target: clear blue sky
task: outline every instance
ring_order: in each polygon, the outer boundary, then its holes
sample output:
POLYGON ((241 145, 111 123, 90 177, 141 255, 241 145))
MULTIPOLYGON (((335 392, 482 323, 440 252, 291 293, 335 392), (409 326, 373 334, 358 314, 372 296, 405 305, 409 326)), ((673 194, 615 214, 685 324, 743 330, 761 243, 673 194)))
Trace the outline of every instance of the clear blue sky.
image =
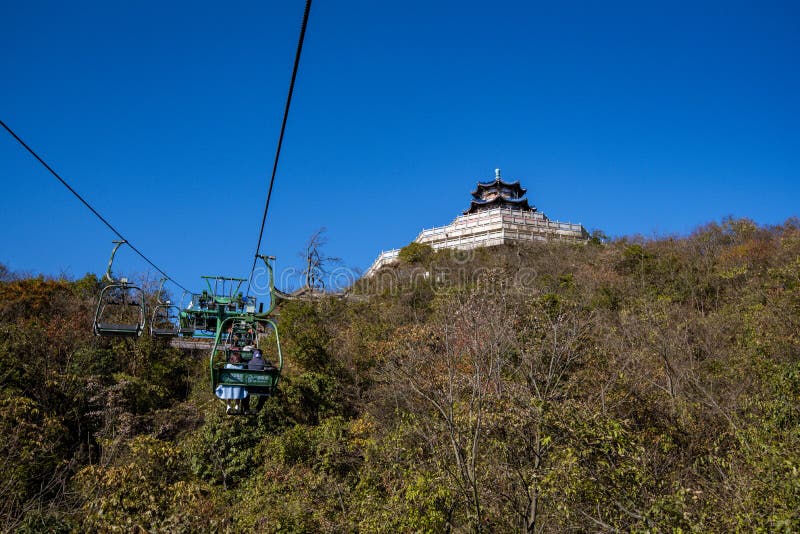
MULTIPOLYGON (((779 223, 800 211, 800 2, 467 2, 315 0, 262 250, 278 257, 279 268, 295 264, 306 238, 319 227, 328 227, 328 254, 342 257, 346 265, 365 269, 381 250, 406 245, 424 227, 444 225, 468 206, 470 189, 500 166, 505 178, 522 180, 532 203, 554 219, 577 222, 613 235, 687 233, 697 225, 729 215, 750 217, 761 223, 779 223)), ((0 1, 0 116, 153 260, 184 284, 196 288, 201 274, 247 275, 254 252, 304 1, 202 2, 0 1)), ((0 130, 0 260, 14 270, 78 276, 103 270, 113 235, 7 135, 0 130)), ((133 272, 146 270, 132 254, 120 253, 120 270, 133 272)))

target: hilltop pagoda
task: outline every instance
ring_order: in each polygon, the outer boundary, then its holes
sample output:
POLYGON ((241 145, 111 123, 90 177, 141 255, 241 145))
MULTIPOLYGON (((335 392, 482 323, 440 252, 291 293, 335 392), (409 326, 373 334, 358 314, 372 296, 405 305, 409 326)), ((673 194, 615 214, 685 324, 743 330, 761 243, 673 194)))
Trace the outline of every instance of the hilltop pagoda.
POLYGON ((470 207, 462 213, 466 215, 486 210, 497 208, 504 208, 508 209, 535 212, 536 208, 529 205, 528 201, 525 197, 527 190, 521 186, 519 181, 509 183, 501 179, 500 173, 500 169, 495 169, 495 180, 487 182, 478 182, 475 190, 471 192, 473 198, 470 207))
MULTIPOLYGON (((560 242, 583 243, 588 242, 589 234, 581 224, 567 223, 551 220, 546 215, 530 205, 526 196, 527 190, 521 186, 519 181, 507 182, 501 178, 500 169, 495 169, 495 180, 477 183, 475 190, 471 192, 470 207, 448 225, 422 230, 414 242, 431 245, 434 250, 449 249, 466 250, 514 243, 547 242, 560 242)), ((383 266, 398 260, 399 248, 382 252, 364 275, 371 276, 383 266)))

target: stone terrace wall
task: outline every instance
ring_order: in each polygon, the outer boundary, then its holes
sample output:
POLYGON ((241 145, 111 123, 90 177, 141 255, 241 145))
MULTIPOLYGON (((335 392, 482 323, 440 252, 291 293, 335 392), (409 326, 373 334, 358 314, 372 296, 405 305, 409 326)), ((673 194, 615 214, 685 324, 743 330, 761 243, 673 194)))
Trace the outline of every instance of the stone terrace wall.
MULTIPOLYGON (((590 236, 582 224, 566 223, 549 220, 543 213, 515 210, 504 208, 497 208, 457 217, 450 225, 423 230, 414 241, 430 245, 434 250, 449 249, 459 249, 463 250, 519 242, 586 242, 590 236)), ((383 266, 395 261, 398 255, 399 249, 383 251, 364 275, 370 276, 383 266)))

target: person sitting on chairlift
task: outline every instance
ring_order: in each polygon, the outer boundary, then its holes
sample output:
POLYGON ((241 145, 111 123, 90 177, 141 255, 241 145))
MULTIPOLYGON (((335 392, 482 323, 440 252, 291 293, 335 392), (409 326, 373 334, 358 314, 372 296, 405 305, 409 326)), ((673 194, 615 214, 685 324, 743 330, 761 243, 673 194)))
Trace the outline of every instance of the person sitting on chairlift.
POLYGON ((231 368, 242 368, 242 360, 241 356, 238 351, 232 351, 228 360, 226 367, 231 368))
POLYGON ((259 349, 254 349, 252 357, 248 364, 248 369, 250 370, 263 371, 267 365, 265 361, 262 356, 262 351, 259 349))
MULTIPOLYGON (((240 386, 228 386, 220 384, 216 389, 215 393, 219 398, 224 400, 226 405, 226 413, 241 413, 247 410, 249 406, 248 393, 246 389, 240 386)), ((232 369, 241 369, 243 366, 241 356, 235 352, 230 354, 228 361, 225 365, 225 368, 232 369)))

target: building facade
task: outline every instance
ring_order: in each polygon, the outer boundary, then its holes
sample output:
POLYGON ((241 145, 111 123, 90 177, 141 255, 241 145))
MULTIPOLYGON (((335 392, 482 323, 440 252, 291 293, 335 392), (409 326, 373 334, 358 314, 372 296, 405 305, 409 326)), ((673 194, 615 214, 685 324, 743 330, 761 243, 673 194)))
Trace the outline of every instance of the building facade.
MULTIPOLYGON (((500 169, 495 169, 495 180, 478 183, 472 194, 470 207, 448 225, 424 230, 416 237, 415 242, 430 245, 434 250, 449 249, 465 250, 521 242, 586 242, 590 236, 581 224, 567 223, 551 220, 536 208, 531 206, 525 196, 527 190, 521 187, 519 181, 505 182, 500 175, 500 169)), ((400 248, 381 253, 364 275, 369 277, 382 267, 397 260, 400 248)))

